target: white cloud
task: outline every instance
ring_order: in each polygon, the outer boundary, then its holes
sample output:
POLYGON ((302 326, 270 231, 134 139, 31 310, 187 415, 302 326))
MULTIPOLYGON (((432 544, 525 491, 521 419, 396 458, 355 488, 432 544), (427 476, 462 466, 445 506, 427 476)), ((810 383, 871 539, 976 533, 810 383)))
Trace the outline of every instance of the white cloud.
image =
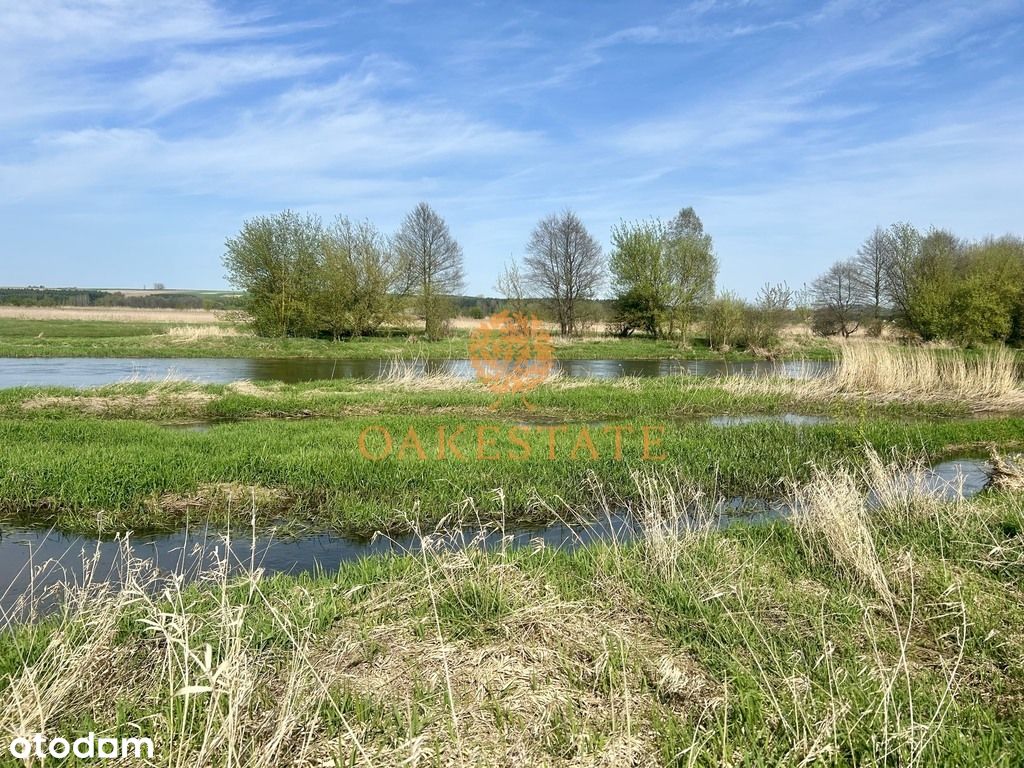
POLYGON ((136 81, 131 88, 133 98, 138 103, 149 107, 158 114, 170 112, 187 104, 217 96, 237 86, 264 81, 289 79, 317 71, 336 59, 330 56, 300 55, 286 49, 242 49, 229 52, 204 53, 186 52, 175 54, 165 67, 136 81))

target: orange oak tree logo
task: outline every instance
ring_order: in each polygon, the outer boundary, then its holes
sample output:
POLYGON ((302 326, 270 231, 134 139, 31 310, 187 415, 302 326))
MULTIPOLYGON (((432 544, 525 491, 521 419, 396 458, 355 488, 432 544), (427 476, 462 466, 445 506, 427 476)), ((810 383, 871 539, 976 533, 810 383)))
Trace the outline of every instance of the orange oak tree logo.
POLYGON ((551 336, 536 317, 502 311, 483 320, 471 333, 469 341, 470 361, 478 378, 500 398, 491 406, 496 408, 502 397, 514 395, 521 396, 527 408, 533 408, 525 399, 525 395, 551 376, 555 366, 551 336))

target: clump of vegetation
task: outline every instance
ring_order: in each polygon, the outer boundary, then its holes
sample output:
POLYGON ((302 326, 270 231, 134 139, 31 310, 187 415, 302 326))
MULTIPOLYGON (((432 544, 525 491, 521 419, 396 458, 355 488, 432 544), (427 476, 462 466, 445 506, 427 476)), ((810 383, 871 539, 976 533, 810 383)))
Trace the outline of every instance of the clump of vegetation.
POLYGON ((713 350, 726 351, 736 348, 748 349, 763 356, 772 356, 780 343, 780 334, 793 308, 793 293, 785 283, 769 284, 762 286, 753 302, 747 302, 731 292, 724 292, 710 302, 704 311, 704 324, 709 346, 713 350))
POLYGON ((926 341, 940 339, 970 346, 994 341, 1018 343, 1024 338, 1024 239, 1011 236, 988 238, 970 244, 947 231, 934 229, 923 235, 908 223, 897 223, 886 229, 878 228, 867 238, 854 259, 836 263, 812 283, 815 311, 812 328, 819 334, 848 336, 864 325, 871 335, 880 335, 887 319, 926 341))
POLYGON ((989 472, 990 482, 993 487, 1010 491, 1024 491, 1024 454, 1018 454, 1010 456, 1004 456, 992 448, 989 460, 989 472))
POLYGON ((787 393, 792 396, 822 401, 838 398, 857 398, 877 404, 888 402, 956 403, 973 411, 1001 410, 1012 411, 1024 407, 1024 394, 1016 357, 1012 351, 1004 347, 994 347, 974 356, 957 351, 868 343, 848 343, 840 347, 835 365, 817 375, 794 379, 787 377, 733 377, 723 380, 723 386, 731 392, 750 396, 787 393))
MULTIPOLYGON (((244 291, 245 308, 255 331, 261 336, 316 336, 324 334, 337 338, 372 333, 384 323, 393 320, 400 308, 399 298, 409 291, 415 275, 409 243, 402 240, 402 247, 395 247, 368 222, 354 223, 341 216, 331 227, 325 227, 318 217, 287 212, 246 221, 240 233, 227 241, 224 261, 231 283, 244 291)), ((422 261, 417 264, 418 273, 425 274, 429 268, 422 261)), ((433 319, 433 293, 426 301, 433 319)))
POLYGON ((658 220, 619 224, 612 232, 613 251, 610 258, 610 267, 617 299, 615 321, 618 333, 628 335, 639 329, 654 338, 671 338, 678 334, 683 337, 699 312, 704 309, 713 297, 718 264, 713 248, 711 235, 705 232, 701 221, 692 208, 685 208, 668 224, 658 220))

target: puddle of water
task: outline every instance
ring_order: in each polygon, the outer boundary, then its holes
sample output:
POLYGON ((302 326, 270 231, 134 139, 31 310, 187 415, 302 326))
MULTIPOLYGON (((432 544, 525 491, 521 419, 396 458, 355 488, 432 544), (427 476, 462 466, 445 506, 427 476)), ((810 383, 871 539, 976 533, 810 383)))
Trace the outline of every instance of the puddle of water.
MULTIPOLYGON (((129 380, 146 381, 180 379, 206 383, 227 383, 239 380, 295 382, 352 378, 369 379, 383 377, 393 365, 389 359, 346 360, 342 359, 187 358, 175 359, 143 358, 0 358, 0 388, 31 386, 95 387, 129 380)), ((686 374, 698 376, 745 375, 780 375, 797 378, 819 375, 833 366, 830 362, 793 361, 780 363, 769 361, 726 362, 719 360, 625 360, 592 359, 556 361, 557 368, 566 376, 611 379, 629 376, 646 377, 686 374)), ((467 359, 406 362, 414 374, 443 373, 466 379, 475 378, 475 370, 467 359)))
POLYGON ((965 498, 969 498, 979 493, 987 487, 989 480, 987 472, 988 464, 987 460, 976 458, 963 458, 950 460, 934 465, 925 476, 925 489, 938 493, 943 499, 952 500, 961 495, 965 498))
POLYGON ((180 422, 166 423, 159 425, 165 428, 176 431, 191 432, 205 432, 210 430, 215 423, 211 421, 195 421, 193 422, 180 422))
POLYGON ((835 419, 825 416, 806 415, 787 413, 785 414, 763 415, 729 415, 715 416, 708 419, 708 423, 713 426, 724 427, 738 426, 759 423, 771 423, 775 422, 798 427, 833 423, 835 419))

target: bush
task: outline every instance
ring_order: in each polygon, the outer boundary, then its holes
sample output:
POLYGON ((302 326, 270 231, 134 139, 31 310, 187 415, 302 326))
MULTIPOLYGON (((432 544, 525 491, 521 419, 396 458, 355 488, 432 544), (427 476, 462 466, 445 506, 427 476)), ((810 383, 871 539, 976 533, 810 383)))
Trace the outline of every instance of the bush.
POLYGON ((709 345, 713 350, 727 351, 741 345, 745 340, 744 320, 749 306, 734 293, 726 291, 722 293, 708 304, 705 314, 704 323, 709 345))
POLYGON ((761 288, 753 305, 745 308, 745 337, 744 342, 746 346, 768 350, 778 345, 781 331, 787 319, 793 294, 785 283, 774 284, 766 284, 761 288))

